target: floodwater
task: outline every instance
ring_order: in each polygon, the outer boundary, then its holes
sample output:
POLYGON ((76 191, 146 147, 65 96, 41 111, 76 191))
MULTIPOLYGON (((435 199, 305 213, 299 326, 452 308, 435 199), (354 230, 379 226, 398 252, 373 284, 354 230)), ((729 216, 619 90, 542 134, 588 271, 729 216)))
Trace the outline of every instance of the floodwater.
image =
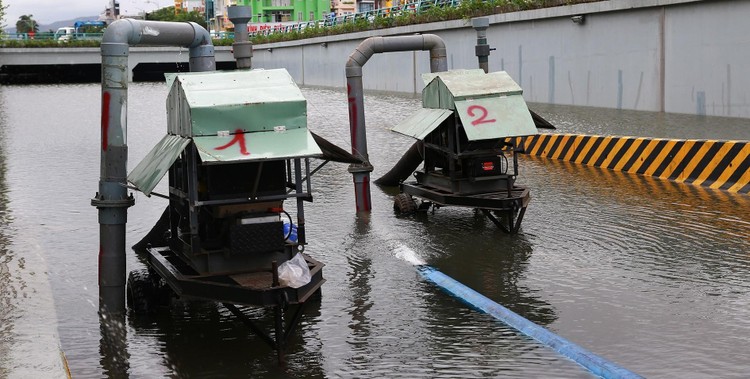
MULTIPOLYGON (((532 198, 519 235, 504 235, 488 220, 467 209, 441 208, 433 215, 399 218, 392 213, 392 191, 372 188, 373 211, 369 220, 355 216, 352 182, 344 164, 329 164, 314 177, 314 203, 307 205, 308 253, 326 264, 322 301, 309 307, 289 350, 287 367, 278 367, 274 352, 222 306, 205 302, 178 302, 152 319, 113 320, 102 329, 97 314, 98 212, 89 204, 96 191, 99 173, 100 85, 0 86, 0 378, 57 377, 62 373, 58 346, 64 352, 74 378, 126 377, 225 378, 249 377, 342 378, 528 377, 591 378, 584 368, 440 291, 420 277, 409 260, 422 260, 525 317, 599 355, 634 372, 652 378, 747 377, 750 364, 750 197, 522 155, 519 183, 531 187, 532 198)), ((531 107, 560 127, 561 132, 691 138, 750 139, 750 122, 742 120, 540 105, 531 107)), ((418 99, 380 95, 366 95, 369 150, 376 178, 386 172, 413 141, 388 130, 420 106, 418 99)), ((165 133, 166 88, 161 84, 133 83, 129 92, 128 137, 131 169, 165 133)), ((320 89, 306 89, 310 129, 348 149, 349 139, 345 93, 320 89)), ((165 200, 138 195, 128 217, 128 245, 134 244, 149 230, 166 205, 165 200)), ((128 253, 128 269, 143 267, 134 254, 128 253)), ((247 314, 264 315, 264 309, 248 309, 247 314)), ((165 192, 165 182, 156 191, 165 192)))

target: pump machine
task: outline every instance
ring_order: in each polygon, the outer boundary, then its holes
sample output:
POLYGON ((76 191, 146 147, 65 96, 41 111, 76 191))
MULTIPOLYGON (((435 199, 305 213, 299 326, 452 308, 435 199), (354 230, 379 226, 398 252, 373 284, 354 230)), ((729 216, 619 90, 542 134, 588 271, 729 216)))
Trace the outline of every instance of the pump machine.
POLYGON ((401 193, 394 198, 394 209, 402 213, 452 206, 468 207, 480 210, 499 227, 509 233, 517 233, 530 198, 529 189, 515 183, 518 173, 518 163, 514 137, 538 134, 537 130, 522 95, 522 90, 505 71, 486 74, 482 69, 470 70, 457 70, 423 75, 426 85, 422 94, 423 108, 397 125, 391 130, 420 140, 417 147, 424 163, 422 169, 414 172, 415 181, 401 182, 401 193))
POLYGON ((146 273, 132 272, 128 282, 128 301, 135 312, 147 312, 161 278, 178 296, 219 301, 239 317, 244 315, 234 305, 268 306, 276 308, 275 341, 256 327, 252 328, 282 354, 284 343, 294 329, 306 301, 312 297, 325 281, 322 275, 323 264, 304 253, 306 244, 304 203, 312 200, 310 158, 330 159, 331 149, 336 150, 338 160, 357 162, 352 156, 310 132, 307 127, 306 100, 285 69, 176 74, 169 77, 170 89, 167 101, 168 115, 168 133, 127 176, 131 186, 150 196, 162 178, 168 171, 168 208, 156 233, 160 235, 144 248, 151 280, 143 280, 146 273), (285 281, 279 268, 294 263, 304 272, 304 276, 285 281), (283 313, 296 305, 296 312, 286 321, 283 313))

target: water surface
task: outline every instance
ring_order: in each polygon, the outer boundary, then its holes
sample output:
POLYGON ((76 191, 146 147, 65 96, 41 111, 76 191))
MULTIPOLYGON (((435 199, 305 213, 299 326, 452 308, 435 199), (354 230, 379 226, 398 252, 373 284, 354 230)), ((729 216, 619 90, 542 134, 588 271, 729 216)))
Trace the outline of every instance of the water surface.
MULTIPOLYGON (((392 190, 372 189, 373 212, 368 221, 355 216, 352 182, 344 164, 330 164, 314 178, 314 202, 307 207, 309 254, 326 264, 322 301, 308 309, 290 349, 285 369, 276 365, 275 354, 227 310, 213 303, 179 302, 150 320, 122 319, 122 334, 101 329, 97 314, 97 270, 98 230, 96 209, 90 206, 99 177, 99 84, 55 86, 6 86, 1 88, 0 264, 0 376, 16 375, 45 354, 6 355, 22 342, 46 333, 54 341, 57 333, 75 378, 115 377, 123 369, 132 377, 355 377, 359 378, 414 377, 591 377, 582 367, 438 290, 420 278, 412 265, 402 258, 404 250, 529 319, 578 344, 643 376, 661 378, 746 377, 750 364, 750 197, 534 157, 522 156, 519 183, 531 187, 532 198, 519 235, 509 237, 470 209, 440 208, 434 215, 400 218, 392 214, 392 190), (49 278, 48 295, 20 296, 14 294, 33 277, 49 278), (46 305, 37 312, 50 321, 37 329, 22 326, 30 309, 46 305), (41 299, 41 306, 27 299, 41 299)), ((748 139, 750 128, 745 120, 532 105, 564 132, 685 138, 748 139)), ((413 141, 388 129, 420 107, 419 99, 382 95, 366 96, 369 153, 375 167, 374 178, 384 174, 413 141)), ((166 88, 160 84, 132 83, 129 95, 128 136, 131 169, 166 132, 166 88)), ((345 93, 306 88, 310 129, 348 149, 349 138, 345 93)), ((137 242, 151 227, 167 202, 136 194, 136 205, 129 210, 128 245, 137 242)), ((128 253, 128 269, 143 267, 134 254, 128 253)), ((264 309, 247 309, 249 315, 263 316, 264 309)), ((40 367, 37 372, 53 373, 56 368, 40 367)), ((156 191, 165 192, 165 182, 156 191)))

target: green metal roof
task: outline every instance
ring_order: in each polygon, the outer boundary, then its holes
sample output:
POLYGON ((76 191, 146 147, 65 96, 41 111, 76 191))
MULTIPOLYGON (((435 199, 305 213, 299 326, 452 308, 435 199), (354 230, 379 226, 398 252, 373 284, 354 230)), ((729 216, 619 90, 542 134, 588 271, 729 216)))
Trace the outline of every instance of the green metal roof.
MULTIPOLYGON (((324 155, 307 128, 299 128, 290 130, 233 134, 221 136, 192 137, 203 163, 207 164, 227 162, 314 157, 320 157, 324 155)), ((162 138, 132 171, 126 179, 136 188, 148 196, 160 181, 180 154, 190 143, 192 139, 168 134, 162 138)))
POLYGON ((441 109, 421 108, 420 110, 405 119, 393 128, 393 131, 422 140, 431 132, 436 128, 454 112, 446 109, 441 109))
POLYGON ((439 76, 444 77, 452 76, 457 77, 465 75, 484 75, 485 73, 482 69, 476 68, 478 69, 457 69, 444 72, 432 73, 424 73, 421 75, 425 85, 429 84, 435 78, 439 76))
POLYGON ((422 94, 423 108, 438 108, 448 110, 455 110, 459 118, 469 140, 479 140, 530 135, 538 133, 522 95, 522 88, 504 71, 485 73, 480 68, 471 70, 457 70, 423 75, 423 79, 427 82, 422 94))
POLYGON ((455 102, 456 110, 469 140, 481 140, 533 135, 538 133, 526 104, 522 96, 515 95, 465 100, 455 102))
POLYGON ((298 128, 281 131, 270 131, 234 134, 223 136, 205 136, 193 138, 202 161, 206 164, 228 162, 295 158, 302 157, 322 157, 322 151, 318 146, 307 128, 298 128))
POLYGON ((180 154, 190 142, 191 139, 173 135, 165 135, 132 171, 127 177, 127 181, 145 194, 150 195, 153 190, 180 154))
POLYGON ((287 130, 307 127, 306 100, 288 72, 282 68, 270 70, 254 70, 222 71, 179 74, 166 80, 173 81, 167 103, 169 116, 168 120, 170 133, 187 137, 216 135, 225 132, 233 133, 239 130, 246 132, 269 131, 278 126, 284 126, 287 130))
MULTIPOLYGON (((456 100, 472 97, 483 97, 495 95, 521 95, 523 92, 520 86, 505 72, 501 71, 484 74, 482 70, 460 70, 458 71, 451 71, 433 74, 444 84, 446 88, 454 98, 456 100)), ((434 78, 428 85, 433 84, 434 78)))

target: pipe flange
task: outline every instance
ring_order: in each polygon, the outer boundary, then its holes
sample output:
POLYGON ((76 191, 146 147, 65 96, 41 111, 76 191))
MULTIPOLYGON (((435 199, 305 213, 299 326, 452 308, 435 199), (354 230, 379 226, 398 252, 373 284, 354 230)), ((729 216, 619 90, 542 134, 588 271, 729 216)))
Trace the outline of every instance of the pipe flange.
POLYGON ((127 199, 112 200, 102 199, 97 192, 96 198, 91 199, 91 205, 100 208, 127 208, 134 205, 135 199, 131 193, 127 199))
POLYGON ((356 173, 367 173, 371 172, 375 169, 374 168, 369 162, 366 162, 362 164, 351 164, 348 168, 348 172, 353 174, 356 173))

